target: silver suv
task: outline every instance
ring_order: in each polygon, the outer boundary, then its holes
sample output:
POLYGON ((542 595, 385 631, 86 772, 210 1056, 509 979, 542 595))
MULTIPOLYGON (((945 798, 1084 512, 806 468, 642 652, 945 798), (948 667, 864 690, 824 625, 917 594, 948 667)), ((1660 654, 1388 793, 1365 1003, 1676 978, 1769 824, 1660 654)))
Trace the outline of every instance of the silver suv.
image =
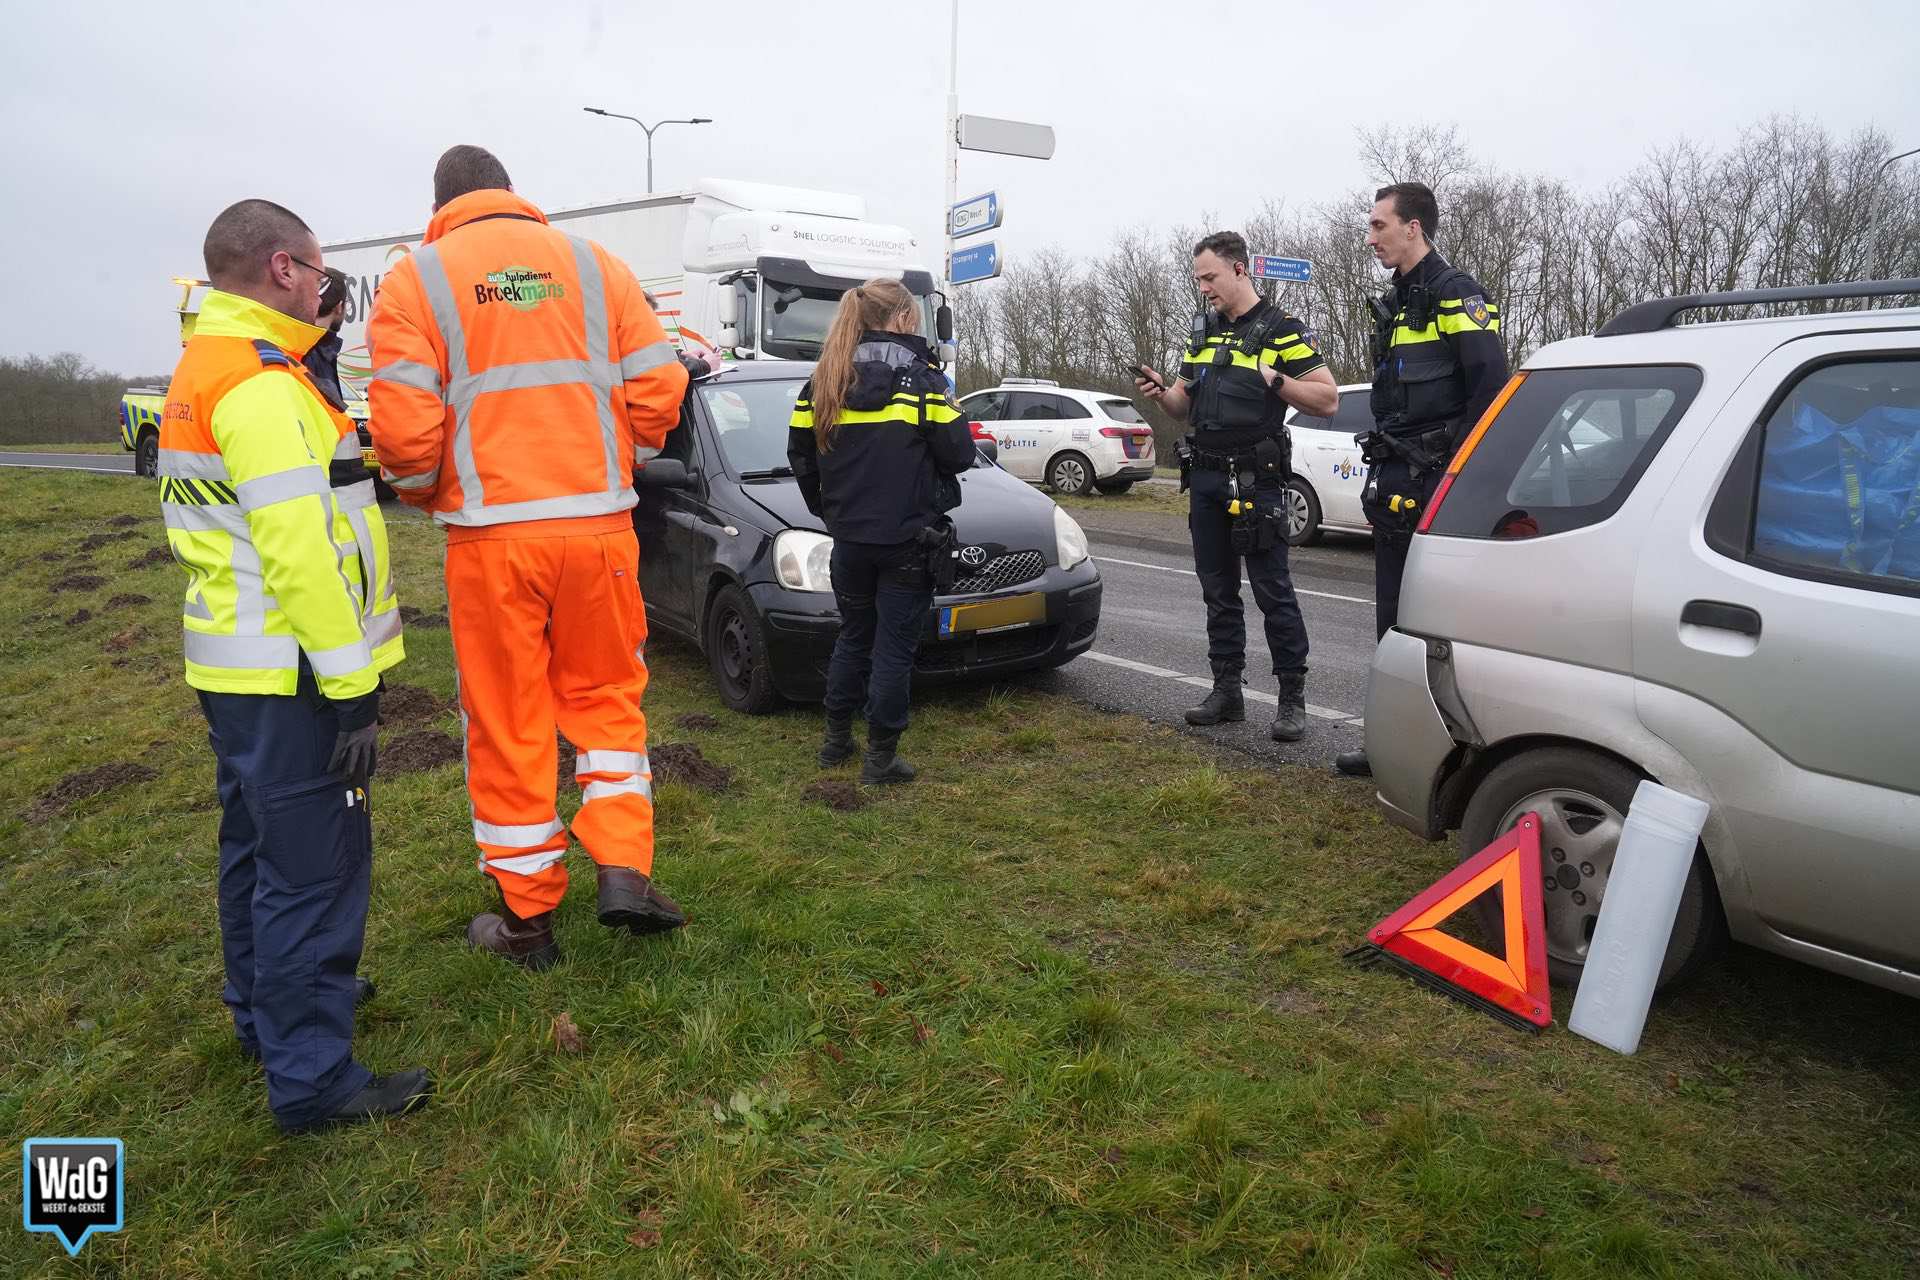
POLYGON ((1624 813, 1638 780, 1650 777, 1712 805, 1663 968, 1663 984, 1684 976, 1732 938, 1899 991, 1920 995, 1920 310, 1862 310, 1681 326, 1677 318, 1700 307, 1920 294, 1920 279, 1672 298, 1628 308, 1593 336, 1554 344, 1533 355, 1459 452, 1412 543, 1398 624, 1377 646, 1364 722, 1380 800, 1392 820, 1431 840, 1457 828, 1463 856, 1481 848, 1530 809, 1542 813, 1549 960, 1557 981, 1576 982, 1595 925, 1624 813))

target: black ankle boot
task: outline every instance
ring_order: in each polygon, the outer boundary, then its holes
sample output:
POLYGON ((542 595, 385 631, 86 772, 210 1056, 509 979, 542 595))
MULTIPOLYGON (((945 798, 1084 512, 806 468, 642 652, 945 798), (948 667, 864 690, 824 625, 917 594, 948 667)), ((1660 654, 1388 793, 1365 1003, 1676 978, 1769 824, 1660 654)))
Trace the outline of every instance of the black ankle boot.
POLYGON ((1245 715, 1242 672, 1237 669, 1215 669, 1213 689, 1199 705, 1185 710, 1184 717, 1189 725, 1206 726, 1222 723, 1244 721, 1245 715))
POLYGON ((917 775, 916 770, 897 754, 899 734, 889 736, 872 735, 865 753, 860 778, 861 783, 869 785, 887 785, 911 782, 917 775))
POLYGON ((1270 730, 1270 738, 1280 742, 1293 742, 1301 740, 1307 733, 1307 719, 1304 688, 1305 676, 1301 673, 1282 673, 1277 675, 1278 687, 1278 705, 1275 719, 1270 730))
POLYGON ((816 759, 820 767, 829 768, 839 765, 853 758, 859 749, 851 736, 852 717, 838 718, 828 715, 823 740, 816 759))

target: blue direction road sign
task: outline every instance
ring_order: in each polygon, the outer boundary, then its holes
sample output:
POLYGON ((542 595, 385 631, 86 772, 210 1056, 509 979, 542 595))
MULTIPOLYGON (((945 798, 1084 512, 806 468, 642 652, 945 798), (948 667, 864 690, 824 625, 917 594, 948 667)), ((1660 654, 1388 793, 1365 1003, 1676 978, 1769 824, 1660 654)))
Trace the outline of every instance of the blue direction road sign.
POLYGON ((974 244, 954 250, 951 256, 951 283, 956 285, 996 278, 1000 273, 1000 262, 996 243, 989 241, 974 244))
POLYGON ((953 205, 950 210, 949 234, 954 237, 962 237, 997 228, 1002 224, 1002 210, 995 192, 990 192, 953 205))
POLYGON ((1311 282, 1311 264, 1308 260, 1265 255, 1252 255, 1250 273, 1255 278, 1304 283, 1311 282))

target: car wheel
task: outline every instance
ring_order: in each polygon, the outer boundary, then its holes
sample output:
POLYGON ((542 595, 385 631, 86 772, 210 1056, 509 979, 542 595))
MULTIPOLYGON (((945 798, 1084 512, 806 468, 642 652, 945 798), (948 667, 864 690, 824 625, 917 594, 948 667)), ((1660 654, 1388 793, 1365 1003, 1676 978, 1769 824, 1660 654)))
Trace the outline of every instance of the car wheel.
POLYGON ((152 432, 144 432, 137 438, 134 453, 134 470, 136 475, 147 477, 157 477, 158 439, 157 434, 152 432))
MULTIPOLYGON (((1462 862, 1512 828, 1527 811, 1539 812, 1541 820, 1542 882, 1550 977, 1558 985, 1577 986, 1589 949, 1625 816, 1642 775, 1614 759, 1572 747, 1546 747, 1525 752, 1498 765, 1479 783, 1463 816, 1459 845, 1462 862)), ((1705 852, 1697 850, 1687 876, 1657 986, 1660 990, 1688 980, 1706 966, 1724 947, 1727 927, 1705 852)), ((1476 903, 1481 927, 1489 939, 1503 936, 1503 917, 1497 889, 1476 903)))
POLYGON ((768 714, 779 705, 779 697, 773 686, 764 623, 745 591, 737 585, 729 585, 718 592, 709 611, 705 646, 710 668, 723 701, 733 710, 754 715, 768 714))
POLYGON ((1290 478, 1284 490, 1286 522, 1286 542, 1295 547, 1312 545, 1321 540, 1322 509, 1317 495, 1310 484, 1296 474, 1290 478))
POLYGON ((1101 494, 1112 496, 1125 495, 1133 486, 1134 481, 1128 480, 1096 481, 1096 487, 1101 494))
POLYGON ((1053 459, 1047 470, 1047 483, 1058 493, 1070 496, 1084 495, 1092 489, 1095 483, 1093 466, 1085 456, 1076 452, 1066 452, 1053 459))

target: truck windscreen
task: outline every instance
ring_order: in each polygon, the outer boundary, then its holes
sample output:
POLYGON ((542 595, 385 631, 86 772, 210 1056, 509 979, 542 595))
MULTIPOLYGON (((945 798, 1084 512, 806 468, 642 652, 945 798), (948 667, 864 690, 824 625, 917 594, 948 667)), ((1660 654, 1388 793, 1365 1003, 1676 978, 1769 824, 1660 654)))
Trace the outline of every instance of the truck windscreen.
MULTIPOLYGON (((820 354, 844 289, 789 284, 773 279, 762 281, 762 316, 761 353, 768 357, 801 360, 816 360, 820 354)), ((931 317, 933 301, 918 297, 923 337, 934 332, 931 317)))

